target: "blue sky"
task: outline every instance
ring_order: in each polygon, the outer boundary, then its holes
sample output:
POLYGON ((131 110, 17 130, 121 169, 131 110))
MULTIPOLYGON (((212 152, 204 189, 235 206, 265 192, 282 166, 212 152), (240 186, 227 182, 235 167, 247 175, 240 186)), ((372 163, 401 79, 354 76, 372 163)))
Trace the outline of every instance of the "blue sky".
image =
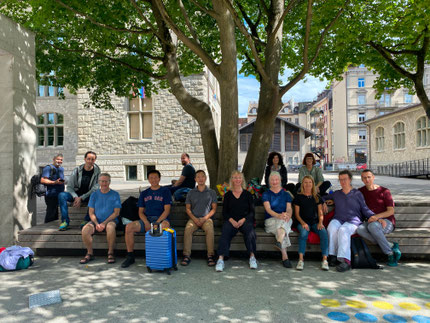
MULTIPOLYGON (((327 85, 327 81, 321 81, 317 78, 310 76, 306 76, 305 79, 296 84, 291 90, 286 93, 282 99, 283 102, 287 102, 293 97, 295 102, 307 101, 311 101, 316 98, 317 94, 323 91, 327 85)), ((248 106, 250 101, 258 101, 259 91, 259 83, 253 76, 247 77, 239 73, 238 78, 239 106, 239 114, 241 117, 245 117, 247 112, 248 106)), ((285 84, 288 77, 291 73, 290 69, 285 75, 281 77, 285 84)), ((240 69, 240 64, 238 61, 238 69, 240 69)))

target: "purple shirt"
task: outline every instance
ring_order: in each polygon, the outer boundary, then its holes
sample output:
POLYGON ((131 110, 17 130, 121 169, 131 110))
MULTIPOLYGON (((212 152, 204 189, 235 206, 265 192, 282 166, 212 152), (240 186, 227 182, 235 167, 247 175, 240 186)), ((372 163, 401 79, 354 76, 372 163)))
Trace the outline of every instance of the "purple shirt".
POLYGON ((333 218, 337 220, 342 224, 346 222, 359 226, 363 221, 363 217, 368 218, 375 214, 368 208, 366 204, 362 193, 358 190, 354 188, 346 195, 342 190, 338 190, 333 193, 323 197, 323 201, 333 200, 335 204, 335 214, 333 218))

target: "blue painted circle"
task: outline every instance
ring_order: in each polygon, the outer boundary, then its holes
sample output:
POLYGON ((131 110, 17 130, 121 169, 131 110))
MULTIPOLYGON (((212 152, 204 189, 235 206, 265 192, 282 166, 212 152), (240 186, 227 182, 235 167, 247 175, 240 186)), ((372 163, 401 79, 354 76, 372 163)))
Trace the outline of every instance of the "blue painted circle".
POLYGON ((407 322, 407 319, 404 318, 400 316, 393 314, 385 314, 383 317, 385 321, 392 323, 402 323, 407 322))
POLYGON ((341 312, 331 312, 326 315, 331 319, 331 320, 343 322, 348 321, 350 317, 346 314, 341 312))
POLYGON ((357 313, 355 316, 357 319, 363 322, 377 322, 378 320, 376 316, 366 313, 357 313))
POLYGON ((419 323, 430 323, 430 317, 428 317, 420 315, 417 315, 412 317, 412 320, 419 323))

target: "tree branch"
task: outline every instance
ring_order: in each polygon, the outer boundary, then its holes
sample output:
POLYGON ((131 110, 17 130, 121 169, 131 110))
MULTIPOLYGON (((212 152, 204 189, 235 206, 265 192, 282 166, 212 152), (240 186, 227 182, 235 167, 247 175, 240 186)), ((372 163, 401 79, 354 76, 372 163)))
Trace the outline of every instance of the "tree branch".
POLYGON ((168 26, 186 46, 202 59, 203 62, 217 79, 221 79, 221 75, 219 69, 219 65, 215 63, 215 62, 201 46, 201 45, 194 40, 187 37, 173 21, 167 12, 162 0, 153 0, 162 17, 165 22, 168 26))
POLYGON ((217 18, 217 14, 213 10, 209 10, 204 7, 198 2, 194 0, 191 0, 192 3, 198 7, 198 8, 211 17, 215 19, 217 18))
POLYGON ((102 53, 97 52, 93 50, 87 49, 80 49, 64 48, 57 46, 54 44, 48 41, 47 43, 56 50, 69 52, 84 53, 89 53, 99 57, 105 58, 115 63, 117 63, 135 71, 144 73, 149 76, 153 78, 158 80, 162 80, 166 79, 166 74, 162 75, 158 75, 148 71, 148 70, 136 67, 128 63, 118 59, 114 58, 102 53))
POLYGON ((197 33, 193 27, 190 20, 188 15, 183 4, 182 0, 178 0, 178 3, 186 24, 193 38, 196 42, 200 44, 197 33))
POLYGON ((309 47, 309 43, 311 27, 312 15, 312 8, 313 0, 308 0, 307 14, 306 19, 306 28, 304 41, 303 58, 303 70, 307 71, 309 67, 308 55, 309 47))
POLYGON ((100 27, 110 30, 120 32, 126 32, 140 34, 147 34, 151 33, 151 30, 146 30, 140 29, 140 30, 124 28, 119 28, 99 22, 87 14, 77 10, 64 3, 60 0, 55 0, 59 5, 67 9, 75 14, 75 16, 80 16, 91 22, 93 24, 100 27))
POLYGON ((288 13, 292 8, 297 1, 298 3, 298 0, 291 0, 288 4, 283 13, 279 21, 272 34, 272 35, 276 35, 285 18, 288 13))
POLYGON ((392 59, 391 54, 387 51, 385 47, 372 41, 369 41, 368 44, 376 50, 392 67, 395 70, 402 75, 412 80, 414 80, 416 76, 414 76, 416 75, 405 70, 400 66, 392 59))
POLYGON ((264 1, 265 0, 260 0, 260 4, 261 6, 264 10, 267 15, 269 14, 269 10, 264 1))
POLYGON ((315 51, 314 55, 310 61, 309 63, 310 67, 314 62, 318 56, 323 44, 325 36, 326 36, 328 32, 332 27, 338 19, 341 16, 349 2, 349 0, 347 0, 344 5, 338 12, 337 14, 334 18, 324 29, 323 33, 321 34, 319 42, 315 51))
POLYGON ((157 35, 158 38, 161 39, 160 35, 158 34, 158 30, 147 18, 144 14, 141 9, 137 4, 135 0, 130 0, 131 3, 141 17, 145 22, 151 29, 154 34, 157 35))
POLYGON ((223 0, 227 6, 234 20, 236 25, 242 34, 244 35, 247 42, 251 49, 252 54, 254 58, 256 67, 257 67, 257 71, 266 82, 276 88, 276 86, 268 75, 264 69, 263 65, 259 57, 259 55, 252 37, 243 24, 237 13, 230 2, 227 0, 223 0))
POLYGON ((138 48, 135 48, 128 45, 121 44, 117 44, 116 46, 117 48, 121 48, 129 50, 131 52, 135 52, 141 56, 149 58, 149 59, 161 61, 165 58, 164 57, 152 55, 145 51, 138 48))

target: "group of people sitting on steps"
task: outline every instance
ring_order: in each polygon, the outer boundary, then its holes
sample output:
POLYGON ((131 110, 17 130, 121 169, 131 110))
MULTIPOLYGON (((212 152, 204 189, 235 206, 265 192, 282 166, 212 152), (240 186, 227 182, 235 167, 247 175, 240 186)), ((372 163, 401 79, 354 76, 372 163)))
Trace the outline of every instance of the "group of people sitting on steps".
MULTIPOLYGON (((387 240, 386 235, 395 229, 394 203, 389 190, 374 183, 374 173, 368 169, 360 173, 364 186, 359 189, 352 188, 352 173, 345 169, 338 174, 341 189, 329 194, 325 194, 331 183, 324 180, 321 168, 317 167, 315 158, 311 152, 306 154, 299 172, 299 184, 288 184, 287 172, 280 153, 272 152, 269 156, 265 173, 265 178, 268 189, 263 193, 262 200, 265 211, 264 230, 277 238, 274 247, 281 252, 283 267, 292 268, 286 249, 291 245, 289 237, 294 217, 297 221, 297 228, 299 232, 299 259, 295 269, 303 270, 307 238, 310 231, 319 235, 322 254, 321 270, 329 270, 329 266, 336 266, 337 271, 342 272, 351 269, 351 236, 357 234, 379 245, 383 253, 388 256, 388 266, 396 266, 401 254, 398 245, 387 240), (323 222, 328 205, 335 205, 334 215, 326 229, 323 222)), ((182 265, 190 265, 193 233, 200 228, 205 232, 207 251, 207 263, 221 273, 225 267, 224 259, 228 257, 232 239, 241 231, 249 257, 249 267, 257 270, 256 250, 255 213, 254 198, 246 188, 246 182, 242 172, 235 171, 231 174, 228 192, 224 195, 222 232, 218 245, 218 259, 215 258, 213 217, 217 207, 217 194, 206 185, 207 176, 203 170, 195 171, 188 154, 183 153, 180 159, 184 167, 178 181, 168 186, 160 186, 161 173, 157 170, 152 170, 147 173, 150 187, 140 193, 138 202, 139 220, 128 223, 125 228, 127 255, 120 267, 127 268, 135 262, 134 249, 134 235, 139 232, 144 233, 151 228, 151 224, 160 225, 163 229, 171 227, 169 216, 172 203, 172 194, 180 199, 186 193, 186 212, 189 218, 185 226, 182 265)), ((63 159, 62 155, 55 156, 52 164, 43 169, 41 182, 48 186, 45 198, 47 206, 45 223, 58 218, 58 204, 61 211, 61 221, 60 230, 67 230, 69 226, 68 207, 67 202, 72 202, 75 208, 87 201, 89 209, 89 221, 82 227, 82 240, 88 251, 80 263, 85 264, 94 259, 92 243, 94 233, 105 231, 108 244, 108 263, 115 263, 114 248, 119 214, 121 206, 120 195, 110 188, 111 178, 108 173, 102 173, 95 163, 97 154, 89 150, 84 157, 85 163, 73 169, 64 192, 64 171, 61 166, 63 159)))

